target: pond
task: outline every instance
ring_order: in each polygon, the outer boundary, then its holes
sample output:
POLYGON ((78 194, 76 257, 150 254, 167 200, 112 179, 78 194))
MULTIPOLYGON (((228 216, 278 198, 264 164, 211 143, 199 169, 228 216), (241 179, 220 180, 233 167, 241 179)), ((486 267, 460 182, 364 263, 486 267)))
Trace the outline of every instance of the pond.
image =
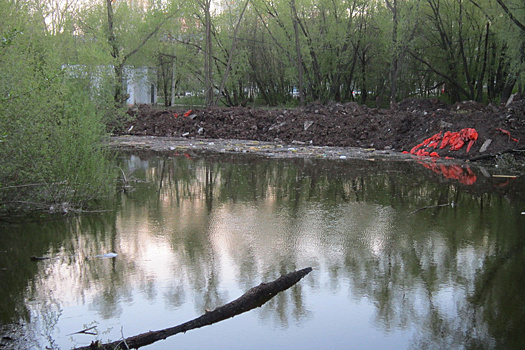
POLYGON ((294 159, 278 160, 245 155, 172 153, 122 153, 117 160, 129 183, 106 213, 78 216, 61 220, 0 225, 0 321, 1 343, 8 347, 67 349, 97 340, 108 341, 178 325, 239 297, 252 287, 300 268, 313 267, 313 271, 292 288, 279 294, 261 307, 225 321, 165 339, 146 348, 156 349, 329 349, 525 348, 525 222, 524 181, 520 178, 493 177, 499 169, 406 161, 294 159), (30 261, 31 255, 50 259, 30 261), (116 257, 102 255, 116 252, 116 257))

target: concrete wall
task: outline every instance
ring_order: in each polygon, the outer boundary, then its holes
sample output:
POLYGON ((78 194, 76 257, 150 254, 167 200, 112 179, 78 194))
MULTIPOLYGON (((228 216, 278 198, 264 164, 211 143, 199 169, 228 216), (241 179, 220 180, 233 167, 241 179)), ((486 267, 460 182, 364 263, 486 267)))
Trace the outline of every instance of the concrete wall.
POLYGON ((146 104, 157 104, 157 85, 156 81, 157 77, 157 73, 155 68, 147 67, 138 67, 134 68, 130 67, 125 67, 124 72, 124 86, 129 96, 127 100, 127 105, 146 104))

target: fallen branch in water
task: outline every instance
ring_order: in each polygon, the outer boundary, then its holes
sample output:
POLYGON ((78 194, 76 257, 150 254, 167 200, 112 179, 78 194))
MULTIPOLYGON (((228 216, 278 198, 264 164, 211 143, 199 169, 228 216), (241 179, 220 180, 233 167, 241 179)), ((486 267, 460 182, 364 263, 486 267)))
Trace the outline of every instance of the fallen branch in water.
POLYGON ((80 331, 75 332, 65 335, 68 336, 76 334, 82 334, 93 335, 97 335, 96 328, 98 326, 91 326, 93 327, 86 328, 80 331), (91 331, 96 330, 93 332, 91 331))
POLYGON ((252 288, 240 297, 233 301, 206 313, 197 318, 174 327, 164 329, 157 331, 152 331, 120 340, 111 343, 103 344, 99 342, 93 342, 88 346, 77 348, 74 350, 107 349, 136 349, 167 338, 176 334, 216 323, 223 320, 227 319, 261 306, 280 292, 285 290, 291 287, 313 270, 309 267, 304 269, 283 275, 276 280, 268 283, 264 283, 252 288))
POLYGON ((435 208, 442 207, 450 206, 454 207, 454 202, 451 202, 451 203, 435 205, 431 206, 427 206, 417 209, 410 214, 414 214, 418 212, 423 210, 435 208))

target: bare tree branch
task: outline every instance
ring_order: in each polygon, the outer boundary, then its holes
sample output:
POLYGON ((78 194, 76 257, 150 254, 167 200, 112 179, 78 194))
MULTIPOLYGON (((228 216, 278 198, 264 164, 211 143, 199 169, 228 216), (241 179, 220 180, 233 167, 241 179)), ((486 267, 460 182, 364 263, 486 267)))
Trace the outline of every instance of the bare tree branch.
POLYGON ((122 62, 124 62, 141 49, 159 30, 165 23, 176 15, 176 13, 174 12, 163 19, 154 29, 154 30, 149 33, 135 49, 131 51, 123 57, 122 62))
POLYGON ((496 0, 511 20, 524 32, 525 32, 525 25, 518 20, 512 13, 502 0, 496 0))
POLYGON ((272 282, 264 283, 252 288, 240 297, 233 301, 206 313, 199 317, 177 326, 157 331, 152 331, 110 343, 102 344, 98 342, 94 342, 90 345, 85 347, 76 348, 76 350, 105 349, 110 350, 129 348, 139 348, 167 338, 176 334, 199 328, 216 323, 254 309, 261 306, 271 299, 280 292, 290 288, 313 270, 309 267, 304 269, 292 272, 282 276, 272 282))
POLYGON ((236 47, 237 36, 239 27, 243 17, 246 9, 250 1, 251 0, 246 0, 245 4, 239 17, 238 21, 234 30, 231 49, 230 50, 226 68, 220 85, 219 92, 215 101, 215 104, 217 104, 220 97, 220 95, 223 91, 227 80, 233 59, 233 55, 235 51, 236 47))
POLYGON ((422 58, 416 53, 412 50, 409 49, 408 51, 412 57, 426 66, 432 71, 446 80, 457 88, 460 92, 466 96, 469 96, 468 92, 454 79, 450 76, 444 73, 439 71, 433 67, 431 63, 422 58))

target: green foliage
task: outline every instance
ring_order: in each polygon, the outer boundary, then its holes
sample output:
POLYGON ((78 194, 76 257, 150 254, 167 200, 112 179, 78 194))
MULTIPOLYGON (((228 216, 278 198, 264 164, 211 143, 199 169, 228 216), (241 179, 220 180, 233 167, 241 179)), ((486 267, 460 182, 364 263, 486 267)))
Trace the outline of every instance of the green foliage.
MULTIPOLYGON (((323 0, 319 1, 305 0, 250 0, 235 36, 234 32, 246 1, 219 1, 212 12, 212 74, 205 72, 206 5, 198 1, 133 3, 128 1, 112 2, 114 42, 110 40, 106 2, 83 6, 70 13, 66 11, 47 32, 53 34, 48 40, 58 52, 54 54, 60 64, 156 66, 159 72, 158 89, 162 101, 169 105, 174 95, 205 90, 206 76, 211 76, 216 95, 225 77, 219 104, 232 105, 251 103, 256 99, 263 99, 266 105, 293 104, 293 92, 297 92, 302 79, 306 102, 350 101, 355 99, 362 103, 384 105, 410 97, 440 97, 452 102, 460 100, 497 100, 505 95, 505 89, 524 89, 525 49, 523 30, 506 14, 497 2, 483 0, 472 2, 461 0, 323 0), (296 36, 294 21, 299 29, 296 36)), ((23 30, 19 25, 2 32, 1 48, 9 46, 23 30)), ((517 0, 505 1, 515 20, 525 23, 524 11, 517 0)))
MULTIPOLYGON (((498 4, 485 0, 474 2, 455 0, 436 1, 432 0, 385 1, 339 0, 322 1, 300 0, 277 0, 273 1, 253 0, 249 5, 239 28, 237 45, 223 98, 224 104, 238 104, 244 99, 243 93, 250 92, 249 99, 263 98, 268 105, 285 104, 291 100, 292 91, 297 91, 300 79, 298 67, 302 67, 306 101, 347 101, 357 99, 361 102, 383 105, 390 99, 398 101, 410 97, 438 97, 453 102, 460 100, 495 100, 504 94, 504 86, 524 86, 523 32, 503 12, 498 4), (293 2, 297 11, 298 41, 294 30, 293 2)), ((178 81, 193 82, 187 85, 202 90, 204 85, 203 58, 204 39, 203 10, 192 2, 185 5, 185 15, 165 28, 166 32, 179 40, 161 43, 162 53, 173 55, 177 72, 171 75, 178 81)), ((217 89, 223 76, 232 44, 234 28, 244 1, 220 2, 221 6, 213 15, 214 83, 217 89)), ((516 18, 524 22, 523 9, 513 0, 509 7, 516 18)))
POLYGON ((58 203, 65 203, 72 207, 84 207, 93 200, 108 196, 112 187, 113 171, 109 157, 102 147, 102 142, 105 132, 101 110, 104 104, 91 92, 89 79, 69 76, 61 67, 57 52, 51 49, 54 38, 41 31, 32 18, 10 4, 1 3, 0 14, 3 20, 0 26, 0 33, 9 38, 0 49, 0 132, 1 136, 0 151, 2 158, 0 169, 0 203, 8 207, 39 209, 58 203))

